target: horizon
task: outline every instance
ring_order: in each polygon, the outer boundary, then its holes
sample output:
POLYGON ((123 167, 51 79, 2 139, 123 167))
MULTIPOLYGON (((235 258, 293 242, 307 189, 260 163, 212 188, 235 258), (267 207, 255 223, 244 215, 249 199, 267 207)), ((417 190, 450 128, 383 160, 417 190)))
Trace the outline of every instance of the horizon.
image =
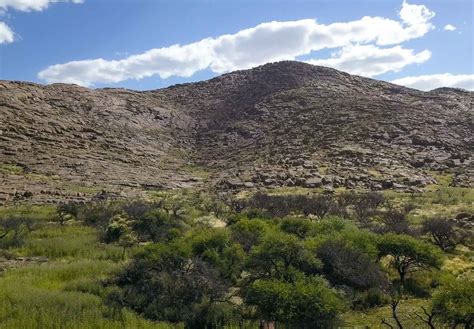
POLYGON ((72 83, 93 88, 122 88, 134 90, 154 90, 178 84, 202 81, 233 71, 247 69, 282 60, 292 60, 334 68, 341 71, 426 91, 442 87, 447 87, 474 90, 472 1, 467 0, 449 1, 403 0, 349 2, 342 0, 329 2, 325 0, 290 2, 266 0, 256 3, 245 1, 231 1, 224 3, 213 1, 188 1, 177 3, 166 1, 117 1, 111 6, 107 0, 0 0, 0 79, 48 84, 57 82, 72 83))
POLYGON ((474 92, 474 90, 464 89, 466 88, 450 87, 443 87, 445 86, 438 87, 428 90, 423 90, 398 84, 391 81, 387 81, 375 78, 376 77, 366 77, 361 75, 353 74, 332 67, 307 63, 302 61, 292 60, 284 60, 276 62, 271 62, 247 69, 236 70, 216 75, 202 80, 185 82, 181 82, 153 89, 136 89, 118 86, 116 87, 100 86, 102 87, 84 86, 75 83, 59 82, 54 82, 50 83, 44 82, 36 82, 24 80, 0 80, 13 83, 17 83, 37 85, 44 87, 58 85, 65 85, 83 88, 90 90, 106 90, 110 89, 115 90, 124 90, 136 92, 147 92, 176 87, 176 86, 193 84, 204 83, 220 77, 238 72, 250 71, 267 65, 296 62, 311 66, 334 70, 339 72, 366 79, 373 80, 406 88, 421 92, 426 92, 428 93, 440 89, 447 89, 468 92, 474 92))

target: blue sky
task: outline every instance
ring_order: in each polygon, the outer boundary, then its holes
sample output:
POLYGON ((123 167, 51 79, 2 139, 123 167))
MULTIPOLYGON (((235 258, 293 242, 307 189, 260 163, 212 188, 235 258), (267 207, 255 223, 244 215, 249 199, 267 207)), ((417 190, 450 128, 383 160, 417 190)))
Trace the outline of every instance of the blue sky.
POLYGON ((155 89, 178 83, 202 80, 236 69, 243 69, 283 59, 292 59, 333 67, 345 71, 427 90, 441 86, 450 86, 474 90, 473 27, 473 5, 471 0, 344 0, 228 1, 92 0, 0 0, 0 79, 33 81, 42 83, 63 82, 75 83, 90 87, 122 87, 136 89, 155 89))

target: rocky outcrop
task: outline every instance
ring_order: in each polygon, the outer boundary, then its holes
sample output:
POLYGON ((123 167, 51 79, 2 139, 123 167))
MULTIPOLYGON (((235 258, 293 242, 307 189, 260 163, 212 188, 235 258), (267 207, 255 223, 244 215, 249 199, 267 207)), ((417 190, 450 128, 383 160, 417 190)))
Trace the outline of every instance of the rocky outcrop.
POLYGON ((0 82, 0 202, 22 197, 23 193, 31 191, 34 200, 53 201, 66 198, 80 199, 104 189, 128 194, 147 189, 207 186, 230 189, 288 186, 335 188, 339 187, 381 189, 419 189, 436 182, 436 176, 442 173, 452 175, 452 185, 472 186, 473 92, 446 88, 423 92, 383 82, 351 75, 332 69, 295 62, 279 62, 244 71, 232 72, 204 82, 172 86, 165 89, 142 92, 119 89, 90 89, 64 84, 43 85, 4 81, 0 82))

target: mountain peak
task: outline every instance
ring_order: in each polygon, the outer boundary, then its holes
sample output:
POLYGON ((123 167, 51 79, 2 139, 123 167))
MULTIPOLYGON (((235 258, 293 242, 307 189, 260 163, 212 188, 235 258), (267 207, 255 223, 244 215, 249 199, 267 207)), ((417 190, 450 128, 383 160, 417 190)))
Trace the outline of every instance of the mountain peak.
POLYGON ((435 182, 437 172, 452 172, 454 185, 470 186, 472 159, 469 146, 472 142, 470 121, 473 94, 443 89, 433 93, 426 93, 388 83, 351 75, 329 68, 292 61, 283 61, 225 74, 207 81, 182 85, 146 92, 111 89, 90 89, 62 84, 46 86, 26 83, 1 83, 0 100, 2 119, 0 130, 0 169, 3 179, 0 189, 0 200, 8 199, 17 192, 31 191, 38 202, 55 201, 65 198, 80 199, 86 194, 102 189, 132 193, 146 189, 204 186, 220 189, 236 189, 287 186, 337 188, 355 188, 416 190, 435 182))

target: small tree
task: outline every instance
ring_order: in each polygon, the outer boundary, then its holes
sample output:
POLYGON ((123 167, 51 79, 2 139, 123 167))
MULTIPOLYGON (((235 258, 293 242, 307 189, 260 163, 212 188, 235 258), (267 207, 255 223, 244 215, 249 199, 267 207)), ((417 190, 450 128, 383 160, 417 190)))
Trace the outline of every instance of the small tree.
POLYGON ((431 329, 436 329, 434 322, 435 314, 432 310, 430 310, 423 306, 421 306, 422 315, 420 312, 414 312, 415 317, 416 317, 421 321, 427 325, 431 329))
POLYGON ((0 221, 0 248, 5 248, 19 246, 24 242, 24 240, 29 233, 35 226, 33 220, 26 218, 10 217, 0 221))
POLYGON ((424 221, 422 225, 422 231, 430 236, 434 244, 441 248, 444 251, 451 250, 455 248, 459 241, 456 232, 454 228, 454 222, 450 220, 442 218, 433 218, 424 221))
POLYGON ((232 234, 232 239, 242 245, 243 249, 248 253, 252 247, 260 243, 268 228, 266 223, 264 221, 257 219, 247 220, 249 219, 243 219, 230 226, 232 234))
POLYGON ((365 225, 368 224, 369 220, 378 213, 379 207, 385 202, 385 198, 382 194, 375 192, 357 193, 351 192, 347 192, 339 195, 338 202, 341 208, 345 208, 350 207, 354 215, 359 222, 365 225))
POLYGON ((264 237, 259 245, 253 248, 249 256, 249 260, 247 265, 250 272, 254 277, 263 277, 284 278, 289 280, 293 278, 295 270, 306 273, 311 274, 317 273, 321 267, 321 263, 316 257, 315 252, 305 247, 304 242, 299 240, 296 236, 288 234, 275 232, 264 237))
POLYGON ((284 324, 286 328, 299 328, 304 329, 331 328, 336 327, 338 320, 338 315, 344 311, 345 307, 343 301, 334 290, 330 289, 326 282, 321 277, 306 277, 302 276, 293 282, 289 282, 272 279, 258 280, 251 284, 245 296, 246 303, 256 306, 258 316, 263 319, 269 321, 275 321, 284 324))
POLYGON ((441 254, 436 248, 422 241, 417 240, 409 236, 389 233, 382 236, 378 242, 379 257, 387 256, 391 256, 391 264, 398 274, 402 287, 405 283, 406 274, 425 268, 439 268, 441 265, 441 254))
POLYGON ((322 244, 317 250, 317 257, 323 261, 323 271, 326 277, 332 284, 339 285, 347 285, 356 289, 363 290, 373 288, 381 288, 385 287, 387 283, 383 274, 379 266, 371 260, 368 256, 357 250, 349 247, 344 242, 329 240, 322 244))
POLYGON ((195 329, 220 328, 229 323, 234 315, 225 305, 228 305, 230 282, 222 278, 219 272, 213 265, 199 257, 193 257, 190 250, 182 240, 176 243, 162 244, 158 243, 150 245, 134 256, 132 260, 115 279, 114 283, 120 288, 107 298, 109 305, 119 304, 130 308, 140 313, 146 318, 159 321, 166 321, 174 323, 184 323, 185 327, 195 329))
POLYGON ((282 221, 280 225, 281 228, 284 232, 296 235, 298 238, 302 239, 306 238, 309 233, 310 233, 312 226, 312 224, 308 219, 304 218, 287 218, 282 221))
POLYGON ((164 241, 168 241, 176 237, 180 233, 184 231, 186 226, 184 222, 181 218, 174 218, 169 214, 167 212, 160 209, 154 209, 141 216, 134 220, 131 224, 133 230, 137 235, 140 240, 145 241, 159 242, 164 241))
POLYGON ((443 286, 437 291, 434 293, 432 301, 432 310, 441 321, 450 325, 455 329, 458 325, 462 325, 467 329, 473 328, 474 322, 474 280, 470 279, 457 279, 443 286))
POLYGON ((76 218, 78 216, 79 208, 77 204, 72 202, 67 202, 65 203, 61 203, 56 207, 57 219, 60 225, 64 225, 65 222, 72 217, 76 218))
POLYGON ((404 328, 399 316, 398 312, 398 308, 400 304, 401 299, 401 295, 397 292, 392 292, 392 294, 390 302, 391 315, 394 321, 395 321, 396 327, 391 324, 384 318, 383 318, 381 322, 382 324, 387 326, 392 329, 399 328, 397 329, 402 329, 404 328))
POLYGON ((133 247, 137 245, 138 241, 138 240, 135 233, 133 232, 127 231, 127 232, 121 235, 118 241, 118 244, 123 248, 122 251, 122 259, 125 259, 126 250, 133 247))
POLYGON ((411 204, 404 205, 398 208, 394 207, 391 203, 387 202, 387 207, 388 209, 381 214, 381 218, 384 225, 383 231, 387 232, 391 232, 399 234, 412 234, 412 232, 407 216, 413 209, 411 204))

